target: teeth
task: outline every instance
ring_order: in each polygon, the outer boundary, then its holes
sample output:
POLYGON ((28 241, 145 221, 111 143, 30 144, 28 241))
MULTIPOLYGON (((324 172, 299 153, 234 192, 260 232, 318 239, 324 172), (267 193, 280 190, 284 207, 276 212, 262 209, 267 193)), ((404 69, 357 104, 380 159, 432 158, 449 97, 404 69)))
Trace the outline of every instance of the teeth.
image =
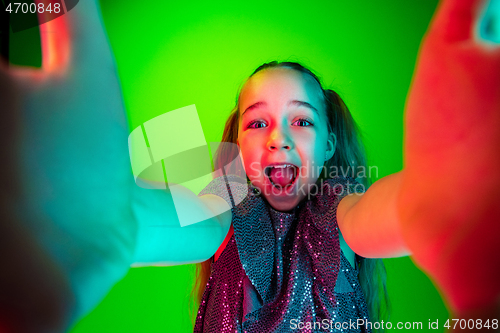
POLYGON ((290 164, 286 164, 282 165, 278 165, 272 166, 275 168, 283 168, 292 167, 292 165, 290 164))
POLYGON ((281 165, 275 165, 266 167, 265 172, 265 173, 269 178, 272 169, 275 168, 283 169, 289 167, 294 167, 294 165, 290 164, 283 164, 281 165))

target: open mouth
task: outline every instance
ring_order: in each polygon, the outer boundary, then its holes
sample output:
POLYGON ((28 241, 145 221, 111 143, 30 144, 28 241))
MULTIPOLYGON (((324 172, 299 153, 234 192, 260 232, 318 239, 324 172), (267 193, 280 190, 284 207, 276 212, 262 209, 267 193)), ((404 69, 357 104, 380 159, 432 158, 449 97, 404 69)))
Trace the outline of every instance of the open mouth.
POLYGON ((297 177, 298 173, 298 167, 292 164, 275 164, 265 168, 265 173, 268 178, 274 187, 281 189, 289 187, 293 185, 297 177))

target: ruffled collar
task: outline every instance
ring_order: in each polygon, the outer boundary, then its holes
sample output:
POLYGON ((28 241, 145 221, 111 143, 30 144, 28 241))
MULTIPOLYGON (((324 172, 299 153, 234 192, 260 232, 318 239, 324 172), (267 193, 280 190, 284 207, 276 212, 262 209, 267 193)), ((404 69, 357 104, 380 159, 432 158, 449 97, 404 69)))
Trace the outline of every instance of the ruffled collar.
POLYGON ((321 194, 313 196, 308 200, 304 202, 290 213, 281 212, 274 209, 259 195, 257 190, 251 186, 248 187, 248 194, 239 205, 233 208, 233 222, 235 238, 241 263, 244 270, 250 281, 257 291, 264 304, 272 301, 282 289, 283 267, 278 266, 275 272, 276 276, 272 276, 277 260, 275 252, 282 248, 288 234, 293 225, 297 226, 295 233, 300 232, 299 242, 305 243, 303 247, 309 250, 309 255, 316 256, 331 256, 327 265, 323 265, 321 260, 314 261, 315 276, 324 285, 333 292, 338 272, 339 260, 338 231, 336 221, 336 204, 333 204, 336 194, 331 192, 336 180, 328 180, 323 183, 321 194), (320 242, 323 238, 330 248, 320 242), (273 280, 276 285, 272 286, 273 280))

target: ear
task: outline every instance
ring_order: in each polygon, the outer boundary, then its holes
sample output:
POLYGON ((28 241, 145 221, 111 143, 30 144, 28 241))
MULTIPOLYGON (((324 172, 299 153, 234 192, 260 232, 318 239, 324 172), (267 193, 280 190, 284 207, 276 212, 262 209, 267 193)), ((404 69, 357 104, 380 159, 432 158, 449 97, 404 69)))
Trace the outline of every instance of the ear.
POLYGON ((325 155, 325 161, 327 161, 332 158, 336 149, 337 140, 335 135, 334 133, 330 133, 328 137, 326 154, 325 155))

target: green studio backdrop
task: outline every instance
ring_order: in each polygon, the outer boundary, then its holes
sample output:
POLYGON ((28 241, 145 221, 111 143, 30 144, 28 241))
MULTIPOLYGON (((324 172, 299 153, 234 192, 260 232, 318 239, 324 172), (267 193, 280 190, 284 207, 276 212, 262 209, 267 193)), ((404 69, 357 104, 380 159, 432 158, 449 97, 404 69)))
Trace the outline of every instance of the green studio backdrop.
MULTIPOLYGON (((398 0, 318 1, 255 1, 251 3, 231 1, 217 3, 204 1, 155 1, 141 2, 129 0, 115 1, 101 0, 103 17, 117 62, 131 129, 163 113, 192 104, 196 105, 207 142, 220 141, 226 117, 234 106, 237 92, 245 78, 260 64, 273 60, 301 62, 320 75, 325 86, 337 90, 346 102, 362 130, 372 172, 373 181, 402 169, 403 115, 406 95, 410 84, 419 45, 437 4, 437 0, 402 1, 398 0)), ((194 277, 194 264, 172 267, 132 268, 101 303, 72 329, 72 333, 97 332, 191 332, 192 328, 188 307, 189 295, 194 277)), ((408 258, 385 259, 388 275, 388 289, 392 305, 391 322, 422 322, 424 331, 428 331, 429 320, 443 322, 449 314, 433 284, 408 258)), ((37 28, 14 34, 11 40, 11 58, 14 63, 40 65, 40 51, 26 46, 37 41, 37 28)))

